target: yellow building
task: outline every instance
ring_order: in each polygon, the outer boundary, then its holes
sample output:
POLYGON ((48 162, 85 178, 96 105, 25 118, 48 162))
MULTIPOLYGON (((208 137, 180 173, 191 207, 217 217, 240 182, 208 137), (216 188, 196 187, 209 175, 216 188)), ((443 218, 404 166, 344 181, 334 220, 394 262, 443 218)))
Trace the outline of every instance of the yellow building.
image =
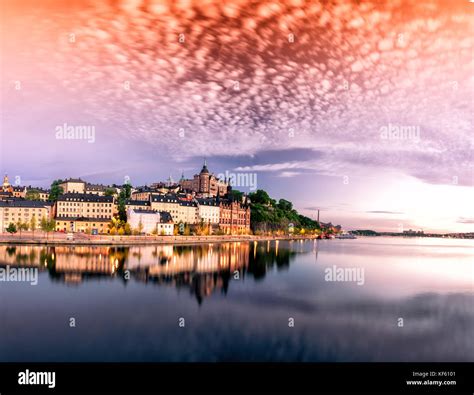
POLYGON ((111 220, 114 214, 115 208, 114 198, 111 196, 101 196, 93 194, 88 194, 70 193, 59 196, 56 209, 56 219, 61 221, 61 218, 95 218, 111 220))
POLYGON ((63 189, 63 194, 74 193, 85 193, 86 182, 80 179, 75 179, 72 178, 64 180, 61 184, 60 182, 59 186, 63 189))
POLYGON ((110 232, 109 227, 110 219, 100 218, 71 217, 62 217, 56 219, 56 231, 68 232, 91 233, 92 231, 96 231, 100 234, 106 234, 110 232))
POLYGON ((24 200, 12 200, 10 201, 0 201, 0 232, 4 232, 10 223, 16 224, 20 223, 27 224, 30 230, 33 222, 35 222, 35 229, 40 229, 42 218, 51 218, 53 215, 53 204, 48 202, 24 200))
POLYGON ((193 201, 185 200, 181 200, 180 203, 178 213, 175 222, 179 223, 179 222, 191 224, 195 224, 199 222, 197 204, 194 199, 193 201))
POLYGON ((220 218, 220 211, 219 202, 215 199, 210 198, 206 199, 202 198, 197 198, 198 208, 198 221, 208 224, 219 224, 220 218))
POLYGON ((151 208, 152 210, 169 212, 172 218, 175 223, 180 222, 179 218, 180 216, 180 202, 177 196, 174 194, 163 195, 159 194, 152 194, 150 197, 151 208))

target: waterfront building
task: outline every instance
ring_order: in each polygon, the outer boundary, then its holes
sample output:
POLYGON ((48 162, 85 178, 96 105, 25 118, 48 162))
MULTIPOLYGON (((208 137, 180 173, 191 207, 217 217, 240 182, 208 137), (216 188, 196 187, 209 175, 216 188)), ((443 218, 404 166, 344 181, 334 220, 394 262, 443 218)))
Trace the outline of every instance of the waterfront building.
POLYGON ((151 210, 151 204, 149 199, 145 200, 137 200, 129 199, 125 201, 125 206, 127 213, 129 209, 151 210))
POLYGON ((246 201, 242 202, 231 199, 219 199, 220 214, 219 227, 227 234, 248 234, 250 231, 250 207, 246 201))
POLYGON ((208 224, 218 225, 220 220, 220 207, 217 199, 207 198, 196 198, 198 210, 198 222, 202 222, 208 224))
POLYGON ((194 224, 198 222, 197 205, 196 201, 192 199, 189 195, 179 194, 164 194, 150 193, 148 205, 145 200, 132 200, 128 201, 130 207, 135 207, 139 206, 143 209, 149 209, 157 211, 165 211, 170 213, 174 223, 184 222, 182 223, 194 224))
POLYGON ((170 236, 174 234, 174 222, 171 216, 168 212, 162 211, 159 212, 160 216, 160 220, 157 226, 157 231, 158 235, 165 235, 170 236))
POLYGON ((174 229, 173 219, 169 213, 164 211, 146 210, 132 208, 127 211, 127 221, 133 230, 137 230, 141 233, 150 234, 155 233, 159 235, 173 235, 174 229))
POLYGON ((111 220, 116 210, 113 196, 101 196, 93 194, 82 193, 67 193, 60 196, 59 197, 57 202, 56 219, 67 218, 97 218, 111 220))
POLYGON ((127 221, 132 229, 141 232, 139 233, 150 234, 157 231, 157 225, 160 221, 160 215, 157 211, 153 210, 144 210, 137 208, 130 208, 127 212, 127 221))
POLYGON ((196 196, 205 198, 210 197, 215 197, 219 194, 222 196, 226 194, 228 190, 229 184, 224 180, 220 180, 214 175, 209 172, 206 161, 205 160, 200 173, 194 175, 193 179, 184 179, 184 173, 179 182, 179 184, 182 190, 194 192, 196 196))
POLYGON ((31 226, 32 218, 35 218, 35 229, 40 229, 42 218, 52 218, 54 212, 53 209, 53 203, 40 201, 24 200, 16 199, 18 200, 0 201, 0 232, 4 232, 10 223, 16 224, 20 223, 25 223, 31 226))
POLYGON ((177 217, 175 222, 180 222, 184 223, 193 224, 197 223, 199 219, 198 218, 197 204, 195 200, 179 200, 179 208, 177 217))
POLYGON ((109 227, 110 219, 104 218, 95 218, 79 216, 62 216, 56 218, 56 231, 69 232, 92 233, 90 232, 96 231, 100 234, 106 234, 110 232, 109 227))
POLYGON ((170 213, 172 218, 175 223, 180 222, 180 202, 176 194, 164 194, 166 195, 158 194, 151 194, 150 197, 151 209, 157 211, 165 211, 170 213))

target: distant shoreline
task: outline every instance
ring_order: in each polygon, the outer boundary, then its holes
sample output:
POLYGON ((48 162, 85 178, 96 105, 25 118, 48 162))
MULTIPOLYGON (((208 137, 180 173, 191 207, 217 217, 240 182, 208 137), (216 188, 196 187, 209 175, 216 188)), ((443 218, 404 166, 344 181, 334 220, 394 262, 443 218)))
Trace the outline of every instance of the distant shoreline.
POLYGON ((26 236, 20 237, 18 235, 10 236, 0 235, 0 245, 16 245, 20 244, 29 245, 68 245, 72 246, 79 245, 142 245, 159 245, 164 244, 187 245, 215 243, 236 242, 286 240, 291 240, 295 241, 304 240, 314 240, 318 237, 314 235, 308 236, 267 236, 245 235, 221 236, 223 235, 207 236, 91 236, 88 238, 76 238, 67 241, 65 237, 59 238, 34 237, 34 238, 26 236))
MULTIPOLYGON (((20 237, 18 234, 12 235, 0 234, 0 245, 43 245, 56 246, 60 245, 71 246, 91 245, 104 246, 163 245, 167 244, 180 245, 190 245, 232 242, 285 241, 316 240, 319 238, 315 235, 273 236, 245 235, 179 236, 118 236, 102 235, 94 236, 76 233, 73 240, 66 240, 66 235, 63 233, 48 236, 41 235, 33 237, 27 234, 20 237)), ((427 236, 380 235, 374 236, 362 235, 358 235, 357 239, 386 237, 395 238, 409 238, 407 239, 422 238, 459 239, 472 240, 472 238, 464 237, 459 237, 427 236)))

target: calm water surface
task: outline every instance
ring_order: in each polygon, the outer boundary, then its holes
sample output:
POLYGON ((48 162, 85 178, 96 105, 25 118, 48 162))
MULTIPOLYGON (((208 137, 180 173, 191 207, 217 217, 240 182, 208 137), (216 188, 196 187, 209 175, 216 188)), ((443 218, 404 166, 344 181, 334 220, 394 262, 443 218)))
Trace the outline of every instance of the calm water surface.
POLYGON ((356 240, 322 240, 316 241, 228 243, 196 246, 84 247, 0 246, 0 267, 39 267, 38 285, 23 282, 0 282, 0 361, 474 361, 474 241, 449 239, 407 238, 360 238, 356 240), (364 283, 325 280, 326 268, 364 270, 364 283), (71 316, 76 320, 76 327, 69 326, 71 316), (184 327, 179 326, 179 318, 184 318, 184 327))

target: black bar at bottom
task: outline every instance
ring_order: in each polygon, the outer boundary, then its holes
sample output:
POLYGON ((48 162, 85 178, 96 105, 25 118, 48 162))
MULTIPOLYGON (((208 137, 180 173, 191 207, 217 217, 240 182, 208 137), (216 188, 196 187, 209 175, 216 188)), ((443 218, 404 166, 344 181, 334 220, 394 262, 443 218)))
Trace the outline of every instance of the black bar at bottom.
POLYGON ((125 392, 129 393, 152 392, 156 393, 165 392, 217 393, 234 392, 282 392, 293 393, 300 392, 397 393, 404 394, 417 393, 438 394, 436 393, 472 394, 474 390, 473 363, 63 363, 0 363, 0 394, 35 392, 49 393, 82 392, 125 392), (42 384, 18 384, 21 379, 25 383, 27 373, 30 378, 32 372, 54 372, 54 388, 49 388, 52 384, 51 375, 38 376, 37 380, 47 382, 42 384))

